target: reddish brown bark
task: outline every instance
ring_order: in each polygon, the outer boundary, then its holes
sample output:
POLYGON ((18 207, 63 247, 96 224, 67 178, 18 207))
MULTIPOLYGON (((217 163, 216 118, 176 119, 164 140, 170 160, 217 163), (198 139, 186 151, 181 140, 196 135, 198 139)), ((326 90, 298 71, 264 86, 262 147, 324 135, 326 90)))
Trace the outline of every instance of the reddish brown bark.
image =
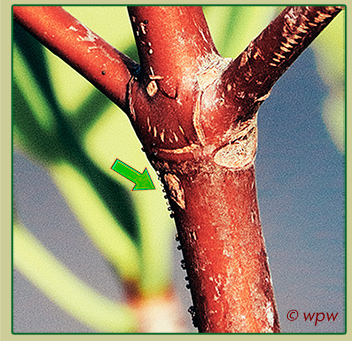
POLYGON ((254 167, 238 171, 216 165, 210 156, 199 162, 186 162, 174 172, 180 182, 178 191, 184 191, 185 202, 183 208, 178 205, 173 205, 179 238, 182 246, 194 304, 194 322, 201 332, 279 332, 279 324, 265 248, 260 223, 256 195, 254 167))
POLYGON ((201 11, 194 7, 187 8, 136 7, 129 9, 145 73, 131 82, 129 90, 132 121, 152 163, 159 172, 171 201, 189 280, 194 306, 194 321, 200 332, 279 332, 280 328, 261 229, 255 190, 254 158, 256 153, 257 141, 256 113, 260 105, 268 95, 271 86, 322 29, 338 10, 334 8, 288 8, 234 61, 221 58, 215 49, 201 11), (166 35, 163 29, 166 22, 171 24, 170 35, 166 35), (153 34, 162 42, 152 40, 153 34), (193 20, 181 20, 185 16, 193 20), (177 45, 182 52, 177 53, 177 45))
POLYGON ((193 124, 193 108, 199 92, 195 75, 200 71, 200 66, 212 61, 212 55, 220 59, 214 47, 201 9, 197 7, 131 7, 129 10, 141 61, 142 71, 139 76, 132 79, 129 88, 130 108, 132 123, 140 138, 144 142, 148 154, 161 153, 165 150, 181 148, 199 140, 193 124))
POLYGON ((230 96, 229 100, 236 99, 243 91, 249 100, 251 100, 251 95, 255 95, 258 101, 259 98, 265 99, 270 89, 279 78, 316 37, 331 21, 340 11, 343 7, 329 6, 324 7, 314 6, 301 6, 297 7, 288 7, 274 20, 268 26, 256 39, 254 39, 240 56, 234 60, 228 70, 224 73, 223 77, 224 83, 233 82, 237 85, 237 97, 235 92, 230 96))
MULTIPOLYGON (((214 120, 220 115, 224 117, 223 110, 213 108, 214 103, 225 104, 214 90, 219 86, 222 73, 231 62, 221 58, 214 47, 202 13, 197 7, 171 8, 152 7, 134 8, 130 10, 137 43, 146 71, 130 83, 130 110, 135 128, 145 145, 152 164, 159 172, 171 201, 182 248, 194 305, 194 322, 201 332, 279 332, 279 326, 257 206, 253 163, 256 147, 256 120, 250 120, 233 127, 233 116, 218 123, 214 120), (172 22, 171 36, 164 36, 162 28, 165 22, 172 22), (181 19, 185 16, 192 19, 186 22, 181 19), (177 48, 180 44, 182 53, 177 53, 177 48), (154 82, 153 93, 148 88, 154 82), (228 146, 228 142, 234 142, 233 148, 228 146), (162 112, 159 108, 167 108, 167 112, 162 112), (151 40, 155 33, 157 40, 151 40), (154 49, 152 53, 148 52, 148 48, 154 49), (242 142, 234 141, 242 138, 242 142)), ((224 109, 234 116, 233 105, 224 109)))
POLYGON ((46 35, 47 24, 36 24, 36 10, 14 7, 15 18, 67 60, 87 77, 93 80, 129 114, 132 124, 144 147, 148 157, 162 179, 173 211, 187 271, 194 306, 191 310, 194 321, 200 332, 279 332, 280 328, 259 217, 255 183, 254 161, 257 147, 257 133, 256 114, 260 105, 267 97, 272 86, 298 56, 341 9, 336 7, 290 7, 284 10, 236 60, 224 59, 216 51, 201 9, 197 7, 148 7, 129 7, 130 15, 142 66, 138 72, 130 72, 136 65, 121 54, 104 46, 97 60, 105 58, 103 52, 107 49, 116 55, 117 61, 109 65, 112 73, 118 80, 111 78, 112 87, 96 75, 103 66, 92 65, 87 50, 91 42, 80 42, 86 47, 78 48, 85 56, 72 56, 65 44, 77 44, 79 36, 67 31, 73 21, 60 12, 55 19, 55 10, 38 10, 55 29, 60 31, 57 37, 71 36, 66 42, 60 37, 58 45, 46 35), (63 20, 64 24, 52 23, 63 20))

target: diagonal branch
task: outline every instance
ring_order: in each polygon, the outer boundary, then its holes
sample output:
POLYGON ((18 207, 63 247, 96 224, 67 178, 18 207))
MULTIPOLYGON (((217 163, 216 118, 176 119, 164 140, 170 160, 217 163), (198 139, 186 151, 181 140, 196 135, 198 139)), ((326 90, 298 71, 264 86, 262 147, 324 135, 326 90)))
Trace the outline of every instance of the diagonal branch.
POLYGON ((232 93, 229 94, 230 98, 236 102, 242 102, 241 107, 244 107, 243 102, 245 102, 249 111, 242 113, 243 118, 250 112, 254 113, 253 107, 261 103, 268 95, 271 88, 288 68, 329 23, 343 8, 338 6, 328 6, 324 7, 312 6, 287 7, 276 19, 272 21, 262 33, 255 39, 248 46, 232 63, 223 75, 222 80, 224 84, 231 84, 232 93), (246 94, 244 98, 242 94, 246 94))
POLYGON ((128 107, 126 95, 127 85, 131 77, 131 75, 139 65, 122 53, 118 51, 102 39, 60 7, 52 6, 13 6, 14 19, 22 25, 49 49, 65 61, 125 111, 128 112, 128 107))

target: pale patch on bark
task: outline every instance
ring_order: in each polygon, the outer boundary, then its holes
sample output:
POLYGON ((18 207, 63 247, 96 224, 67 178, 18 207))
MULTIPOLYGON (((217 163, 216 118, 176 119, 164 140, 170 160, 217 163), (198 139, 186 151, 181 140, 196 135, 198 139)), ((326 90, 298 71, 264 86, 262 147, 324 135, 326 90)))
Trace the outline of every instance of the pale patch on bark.
POLYGON ((269 90, 269 92, 259 98, 257 98, 256 97, 255 102, 262 102, 268 98, 270 96, 271 90, 269 90))
POLYGON ((164 128, 160 134, 160 138, 162 142, 164 142, 165 132, 164 128))
POLYGON ((184 135, 185 135, 185 133, 182 127, 182 126, 177 127, 179 128, 180 132, 184 135))
POLYGON ((266 312, 268 321, 271 328, 273 328, 274 324, 274 312, 271 302, 268 302, 266 308, 266 312))
MULTIPOLYGON (((83 36, 79 35, 77 39, 79 41, 85 41, 94 42, 94 41, 99 39, 99 37, 87 27, 83 24, 79 22, 76 22, 86 29, 86 36, 83 36)), ((73 30, 73 28, 71 25, 70 29, 73 30)))
POLYGON ((142 22, 140 24, 141 30, 144 35, 146 35, 147 31, 146 28, 146 24, 142 22))
POLYGON ((223 147, 218 151, 216 153, 214 157, 214 162, 219 165, 237 170, 242 169, 246 169, 252 165, 255 159, 257 147, 257 121, 256 117, 251 120, 245 123, 245 127, 240 127, 234 135, 230 143, 223 147))
POLYGON ((200 27, 199 31, 202 36, 203 40, 207 43, 209 43, 205 36, 205 35, 202 29, 200 27))
POLYGON ((149 79, 154 80, 160 80, 164 78, 163 76, 155 75, 149 75, 149 79))
POLYGON ((171 154, 178 154, 191 153, 195 155, 196 156, 201 154, 201 148, 199 145, 195 144, 191 144, 191 145, 180 148, 174 149, 166 149, 160 148, 158 149, 159 151, 171 154))
POLYGON ((185 197, 184 190, 182 186, 180 181, 176 175, 169 173, 165 173, 164 178, 165 182, 170 192, 171 198, 177 203, 180 208, 185 209, 185 197))
POLYGON ((150 124, 150 119, 148 115, 147 120, 148 132, 151 132, 152 128, 150 124))
POLYGON ((198 84, 201 90, 204 91, 206 87, 212 83, 217 79, 218 75, 218 73, 216 69, 215 68, 211 68, 202 73, 198 74, 197 77, 198 84))
POLYGON ((205 144, 205 138, 204 131, 201 126, 200 121, 200 108, 201 96, 201 92, 198 97, 196 102, 195 107, 193 114, 193 125, 195 129, 197 136, 202 146, 206 145, 205 144))
POLYGON ((330 16, 331 18, 331 15, 327 13, 323 13, 319 11, 316 13, 318 13, 318 17, 314 18, 314 22, 317 23, 319 23, 325 21, 325 19, 329 18, 330 16))
POLYGON ((173 133, 173 137, 174 135, 175 142, 178 142, 178 137, 174 131, 173 133))
POLYGON ((287 53, 291 51, 290 50, 283 46, 280 46, 280 48, 283 52, 287 53))
POLYGON ((232 60, 231 58, 223 58, 215 53, 211 53, 206 56, 201 58, 200 62, 200 66, 199 70, 196 75, 196 79, 200 92, 196 101, 193 113, 193 125, 199 140, 202 146, 205 146, 205 138, 204 131, 201 125, 200 121, 201 99, 202 94, 206 88, 217 81, 221 81, 221 76, 232 60))
POLYGON ((201 58, 199 71, 196 75, 196 79, 199 87, 201 91, 204 91, 208 86, 216 81, 221 79, 221 75, 230 64, 232 60, 231 58, 223 58, 215 53, 211 53, 213 54, 208 54, 205 58, 201 58))
MULTIPOLYGON (((256 50, 254 54, 253 55, 253 59, 257 60, 258 58, 258 57, 262 60, 263 60, 264 62, 265 58, 262 54, 262 52, 260 48, 256 46, 255 48, 256 50)), ((251 45, 253 44, 252 42, 251 45)))
POLYGON ((244 51, 242 54, 240 64, 239 66, 240 68, 244 66, 244 64, 245 66, 248 60, 248 55, 247 51, 244 51))
POLYGON ((155 95, 158 90, 158 88, 157 84, 155 80, 152 80, 147 86, 146 90, 149 96, 152 97, 155 95))
POLYGON ((66 30, 70 30, 77 31, 79 30, 73 26, 71 26, 66 30))
POLYGON ((136 121, 136 115, 132 100, 132 94, 131 96, 132 90, 131 82, 134 80, 132 78, 131 81, 128 86, 128 100, 130 112, 131 116, 134 121, 136 121))

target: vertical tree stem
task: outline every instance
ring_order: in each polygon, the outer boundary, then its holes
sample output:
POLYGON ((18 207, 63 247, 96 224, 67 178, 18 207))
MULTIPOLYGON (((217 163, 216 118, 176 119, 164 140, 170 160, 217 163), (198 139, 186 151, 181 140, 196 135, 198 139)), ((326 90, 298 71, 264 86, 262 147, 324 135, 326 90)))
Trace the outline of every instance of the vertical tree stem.
POLYGON ((195 163, 191 161, 171 166, 175 173, 166 177, 171 197, 176 198, 171 203, 175 216, 177 227, 194 304, 190 311, 193 316, 193 320, 200 332, 248 332, 252 333, 279 332, 280 328, 260 222, 256 191, 254 166, 239 171, 217 165, 210 158, 195 163))

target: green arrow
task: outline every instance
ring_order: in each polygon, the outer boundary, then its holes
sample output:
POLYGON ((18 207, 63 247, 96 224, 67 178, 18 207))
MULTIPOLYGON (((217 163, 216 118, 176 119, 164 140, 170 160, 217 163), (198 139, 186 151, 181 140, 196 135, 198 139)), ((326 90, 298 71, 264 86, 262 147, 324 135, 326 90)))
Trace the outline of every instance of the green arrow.
POLYGON ((154 185, 146 167, 142 174, 118 159, 116 159, 116 160, 111 168, 111 169, 115 171, 126 178, 134 183, 135 183, 135 185, 132 190, 132 191, 139 190, 148 190, 155 189, 154 185))

